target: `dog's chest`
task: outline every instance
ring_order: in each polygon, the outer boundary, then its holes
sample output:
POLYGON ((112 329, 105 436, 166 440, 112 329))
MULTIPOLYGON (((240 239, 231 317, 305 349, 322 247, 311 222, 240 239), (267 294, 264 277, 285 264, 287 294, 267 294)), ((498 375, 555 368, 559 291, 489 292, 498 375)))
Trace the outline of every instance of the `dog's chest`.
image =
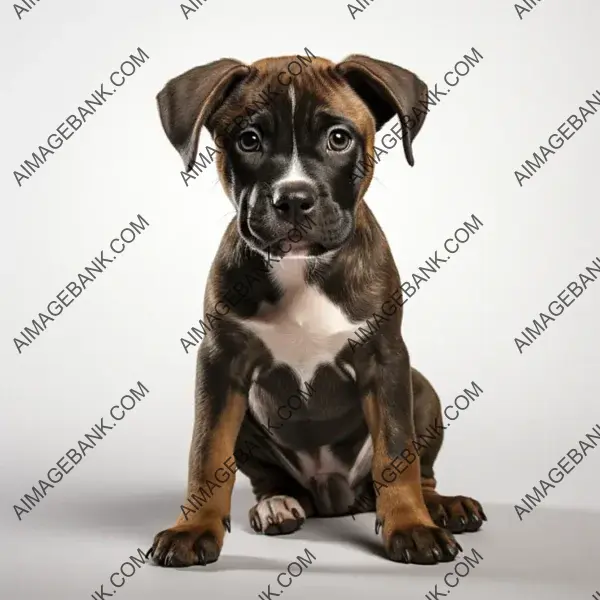
POLYGON ((352 323, 345 313, 315 286, 309 285, 305 282, 305 261, 300 259, 284 259, 271 270, 271 277, 283 292, 283 296, 276 306, 263 305, 256 318, 244 322, 263 342, 271 352, 276 363, 285 363, 297 374, 301 381, 310 381, 318 365, 332 362, 359 324, 352 323))

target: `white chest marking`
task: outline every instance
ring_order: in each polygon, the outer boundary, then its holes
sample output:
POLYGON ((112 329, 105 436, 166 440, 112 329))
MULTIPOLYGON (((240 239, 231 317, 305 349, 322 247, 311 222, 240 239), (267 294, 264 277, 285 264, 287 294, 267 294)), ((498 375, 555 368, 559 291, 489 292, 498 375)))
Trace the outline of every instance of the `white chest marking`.
POLYGON ((270 272, 273 280, 285 294, 274 309, 263 305, 256 318, 245 320, 244 324, 260 338, 271 352, 276 363, 285 363, 297 373, 301 382, 307 382, 311 380, 318 365, 324 363, 330 363, 354 332, 362 323, 352 323, 339 307, 334 304, 314 286, 307 285, 303 280, 307 262, 305 258, 283 258, 270 272))

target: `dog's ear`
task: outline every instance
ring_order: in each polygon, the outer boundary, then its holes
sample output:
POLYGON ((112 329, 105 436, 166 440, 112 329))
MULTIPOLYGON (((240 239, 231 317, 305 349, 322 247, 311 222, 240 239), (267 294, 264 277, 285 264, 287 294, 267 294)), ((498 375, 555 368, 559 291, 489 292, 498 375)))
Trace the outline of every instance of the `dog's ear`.
POLYGON ((222 59, 192 69, 169 81, 156 97, 162 124, 166 134, 172 144, 182 156, 187 172, 192 168, 197 151, 201 128, 237 83, 249 73, 251 68, 236 60, 230 59, 222 59))
POLYGON ((373 114, 376 122, 376 130, 378 130, 395 115, 398 115, 402 127, 404 152, 410 166, 414 165, 412 142, 423 125, 427 109, 427 98, 428 90, 426 84, 413 73, 394 64, 361 55, 351 55, 335 67, 348 83, 367 105, 373 114))

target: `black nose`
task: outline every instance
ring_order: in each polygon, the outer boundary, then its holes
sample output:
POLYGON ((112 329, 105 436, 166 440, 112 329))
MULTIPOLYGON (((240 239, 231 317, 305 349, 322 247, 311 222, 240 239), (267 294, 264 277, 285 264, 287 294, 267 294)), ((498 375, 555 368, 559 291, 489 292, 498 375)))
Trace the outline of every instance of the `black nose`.
POLYGON ((299 222, 314 209, 316 202, 316 195, 314 190, 310 184, 303 182, 291 182, 280 185, 273 205, 276 210, 277 214, 287 221, 299 222))

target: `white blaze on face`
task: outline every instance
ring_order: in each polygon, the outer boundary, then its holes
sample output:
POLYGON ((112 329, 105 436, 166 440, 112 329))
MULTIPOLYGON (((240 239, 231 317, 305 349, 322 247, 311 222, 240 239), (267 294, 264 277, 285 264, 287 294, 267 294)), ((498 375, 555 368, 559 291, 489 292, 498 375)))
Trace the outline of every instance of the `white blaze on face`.
POLYGON ((295 90, 292 83, 289 88, 289 93, 292 117, 291 119, 292 125, 292 154, 289 166, 285 174, 274 185, 275 190, 274 201, 277 202, 281 184, 293 182, 312 182, 312 179, 308 176, 304 170, 299 156, 294 126, 294 117, 296 106, 295 90))
MULTIPOLYGON (((295 90, 292 83, 289 88, 289 94, 291 109, 292 137, 292 154, 288 168, 282 178, 275 182, 274 187, 274 197, 273 202, 276 203, 279 199, 282 184, 297 182, 306 182, 313 183, 313 181, 304 170, 299 154, 294 125, 294 120, 296 105, 296 99, 295 90)), ((308 258, 308 252, 309 244, 302 240, 296 242, 292 242, 287 239, 285 243, 292 247, 282 256, 289 259, 298 258, 308 258)))

